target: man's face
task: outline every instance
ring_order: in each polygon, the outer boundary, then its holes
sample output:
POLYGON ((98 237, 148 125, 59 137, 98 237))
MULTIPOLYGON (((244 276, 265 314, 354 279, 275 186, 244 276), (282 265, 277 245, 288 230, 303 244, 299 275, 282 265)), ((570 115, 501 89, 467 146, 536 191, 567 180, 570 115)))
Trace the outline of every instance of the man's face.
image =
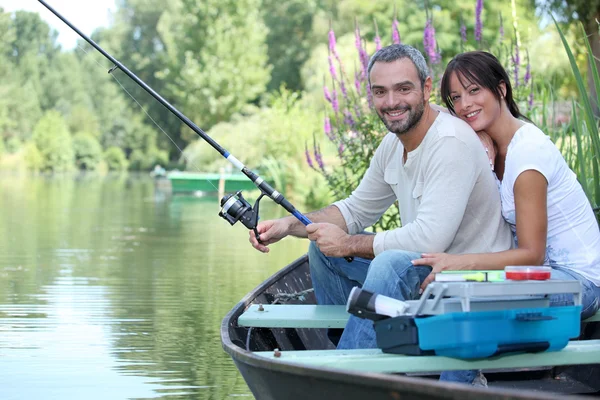
POLYGON ((376 62, 371 69, 370 76, 371 89, 375 108, 379 116, 389 131, 399 135, 406 133, 412 129, 420 120, 423 114, 425 104, 429 97, 431 86, 430 77, 425 83, 424 89, 422 89, 417 69, 410 59, 405 58, 391 62, 376 62))

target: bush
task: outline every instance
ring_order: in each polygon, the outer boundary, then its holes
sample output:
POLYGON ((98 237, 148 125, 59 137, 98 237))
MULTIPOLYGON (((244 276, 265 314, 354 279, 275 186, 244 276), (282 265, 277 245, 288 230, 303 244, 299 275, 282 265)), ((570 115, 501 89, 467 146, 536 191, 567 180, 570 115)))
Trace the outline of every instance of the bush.
POLYGON ((75 154, 75 163, 78 169, 83 170, 97 170, 98 167, 102 160, 102 149, 99 142, 93 135, 85 133, 78 133, 73 138, 73 146, 75 154))
POLYGON ((139 149, 134 150, 131 154, 129 158, 129 167, 131 170, 142 171, 148 171, 154 168, 155 165, 159 165, 164 166, 168 164, 168 152, 157 148, 153 147, 145 153, 139 149))
POLYGON ((41 153, 34 143, 28 142, 23 149, 23 157, 26 167, 33 172, 37 172, 41 170, 43 166, 43 157, 41 153))
POLYGON ((65 121, 61 115, 56 111, 51 110, 45 113, 38 123, 34 127, 32 138, 35 145, 40 152, 42 161, 40 171, 63 172, 72 170, 74 166, 74 161, 75 157, 73 149, 72 139, 65 121))
POLYGON ((128 166, 128 162, 124 152, 121 148, 113 146, 107 149, 104 153, 104 159, 110 171, 115 171, 122 172, 127 170, 128 166))

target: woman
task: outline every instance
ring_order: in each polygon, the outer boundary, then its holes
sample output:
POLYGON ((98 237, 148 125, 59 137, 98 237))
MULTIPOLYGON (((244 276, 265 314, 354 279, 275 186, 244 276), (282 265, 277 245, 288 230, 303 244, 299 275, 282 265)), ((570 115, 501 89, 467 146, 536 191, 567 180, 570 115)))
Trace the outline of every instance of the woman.
MULTIPOLYGON (((441 89, 442 98, 451 113, 464 120, 477 132, 485 131, 494 142, 496 151, 493 168, 499 186, 503 216, 512 229, 516 245, 514 249, 496 253, 455 255, 445 254, 423 254, 421 259, 413 261, 413 265, 431 265, 432 273, 423 283, 422 288, 433 280, 435 273, 445 270, 481 270, 500 269, 512 265, 548 265, 552 267, 552 279, 581 281, 582 287, 582 318, 586 318, 598 311, 600 300, 600 232, 591 206, 574 173, 570 170, 560 152, 544 133, 522 116, 513 98, 509 76, 493 54, 481 51, 462 53, 450 61, 442 78, 441 89)), ((473 382, 473 371, 465 371, 461 378, 458 370, 451 376, 441 377, 449 380, 473 382)), ((553 295, 551 305, 571 305, 572 295, 553 295)))

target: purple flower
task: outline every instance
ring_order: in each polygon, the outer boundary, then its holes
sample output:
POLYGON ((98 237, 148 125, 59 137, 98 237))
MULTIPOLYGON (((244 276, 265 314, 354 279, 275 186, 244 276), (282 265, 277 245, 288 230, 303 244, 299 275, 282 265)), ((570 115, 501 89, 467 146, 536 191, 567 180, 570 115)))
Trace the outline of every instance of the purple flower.
POLYGON ((305 153, 306 161, 309 166, 309 167, 314 169, 314 165, 307 147, 307 145, 305 142, 305 153))
POLYGON ((329 34, 329 49, 332 54, 334 54, 335 57, 338 58, 336 47, 336 38, 333 29, 330 29, 329 34))
POLYGON ((342 156, 343 151, 344 153, 345 147, 344 143, 340 143, 338 147, 338 152, 339 156, 342 156))
POLYGON ((335 80, 337 80, 337 73, 335 68, 333 64, 333 61, 331 55, 329 55, 328 58, 329 66, 329 70, 331 77, 335 80))
POLYGON ((326 100, 330 103, 332 103, 332 99, 331 94, 329 91, 329 90, 325 84, 323 87, 324 92, 324 96, 326 100))
POLYGON ((359 105, 355 103, 354 106, 354 111, 357 118, 360 118, 362 114, 361 113, 360 107, 359 105))
POLYGON ((335 113, 338 113, 339 111, 339 104, 338 100, 337 91, 334 89, 331 96, 331 100, 332 107, 335 113))
POLYGON ((461 22, 460 33, 462 42, 465 43, 467 42, 467 28, 461 18, 461 22))
POLYGON ((515 87, 519 87, 519 74, 520 60, 519 49, 518 44, 515 44, 515 52, 513 56, 512 54, 512 58, 514 69, 514 83, 515 87))
POLYGON ((431 64, 437 64, 441 61, 441 57, 437 50, 437 45, 435 37, 435 29, 432 22, 431 17, 427 21, 424 32, 423 41, 424 48, 427 55, 429 59, 431 64))
POLYGON ((531 79, 531 66, 529 58, 528 49, 526 52, 527 56, 527 60, 526 71, 523 82, 525 86, 528 84, 531 79))
POLYGON ((531 80, 531 88, 528 100, 528 108, 530 111, 533 107, 534 98, 533 81, 533 77, 531 80))
POLYGON ((483 0, 477 0, 475 13, 476 17, 475 32, 475 37, 476 41, 480 43, 482 38, 482 23, 481 16, 483 9, 483 0))
POLYGON ((360 35, 360 30, 357 23, 355 30, 355 47, 357 48, 359 55, 359 59, 361 63, 361 67, 362 77, 365 81, 367 74, 368 56, 364 48, 362 43, 362 39, 360 35))
POLYGON ((399 25, 397 19, 395 18, 392 25, 392 40, 394 44, 401 44, 401 41, 398 26, 399 25))
POLYGON ((332 134, 331 122, 330 121, 329 117, 326 115, 324 119, 324 131, 327 137, 331 140, 335 139, 334 138, 332 134))
POLYGON ((363 75, 359 72, 356 72, 355 74, 354 85, 357 93, 360 93, 361 91, 362 81, 361 76, 363 75))
POLYGON ((377 22, 378 21, 374 20, 375 30, 375 36, 374 40, 376 47, 376 51, 380 50, 382 46, 381 45, 381 39, 379 35, 379 32, 377 22))
POLYGON ((351 113, 348 109, 345 109, 344 112, 344 123, 349 126, 352 127, 354 126, 355 122, 351 113))
POLYGON ((348 101, 348 93, 344 80, 342 79, 340 83, 340 86, 342 94, 343 97, 346 102, 348 101))
POLYGON ((504 31, 503 20, 501 12, 500 14, 500 24, 499 29, 500 41, 503 41, 504 39, 505 32, 504 31))
POLYGON ((321 152, 317 144, 315 142, 314 147, 314 157, 316 162, 320 169, 324 171, 324 165, 321 152))

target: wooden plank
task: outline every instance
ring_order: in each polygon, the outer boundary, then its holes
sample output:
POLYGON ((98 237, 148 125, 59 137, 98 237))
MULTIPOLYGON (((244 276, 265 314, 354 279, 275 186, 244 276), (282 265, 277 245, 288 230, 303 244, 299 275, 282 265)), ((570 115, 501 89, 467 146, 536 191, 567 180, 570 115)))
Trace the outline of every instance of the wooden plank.
POLYGON ((238 319, 238 326, 246 326, 272 328, 344 328, 350 315, 346 311, 345 306, 329 305, 263 305, 263 311, 259 311, 259 305, 251 305, 238 319))
POLYGON ((408 356, 382 353, 379 349, 281 351, 278 357, 272 352, 254 352, 259 356, 284 362, 306 366, 321 367, 367 372, 391 373, 436 372, 453 370, 523 368, 563 365, 596 364, 600 363, 600 340, 590 340, 586 341, 572 341, 562 350, 558 352, 552 352, 512 354, 477 360, 466 360, 437 356, 408 356))
POLYGON ((584 320, 584 322, 600 322, 600 310, 594 314, 594 315, 589 318, 584 320))
MULTIPOLYGON (((263 305, 264 311, 258 311, 258 305, 251 305, 250 308, 239 317, 238 322, 239 326, 274 328, 344 328, 350 315, 346 310, 346 305, 286 305, 277 304, 273 305, 263 305)), ((600 311, 593 316, 585 320, 585 322, 591 322, 600 321, 600 311)))

